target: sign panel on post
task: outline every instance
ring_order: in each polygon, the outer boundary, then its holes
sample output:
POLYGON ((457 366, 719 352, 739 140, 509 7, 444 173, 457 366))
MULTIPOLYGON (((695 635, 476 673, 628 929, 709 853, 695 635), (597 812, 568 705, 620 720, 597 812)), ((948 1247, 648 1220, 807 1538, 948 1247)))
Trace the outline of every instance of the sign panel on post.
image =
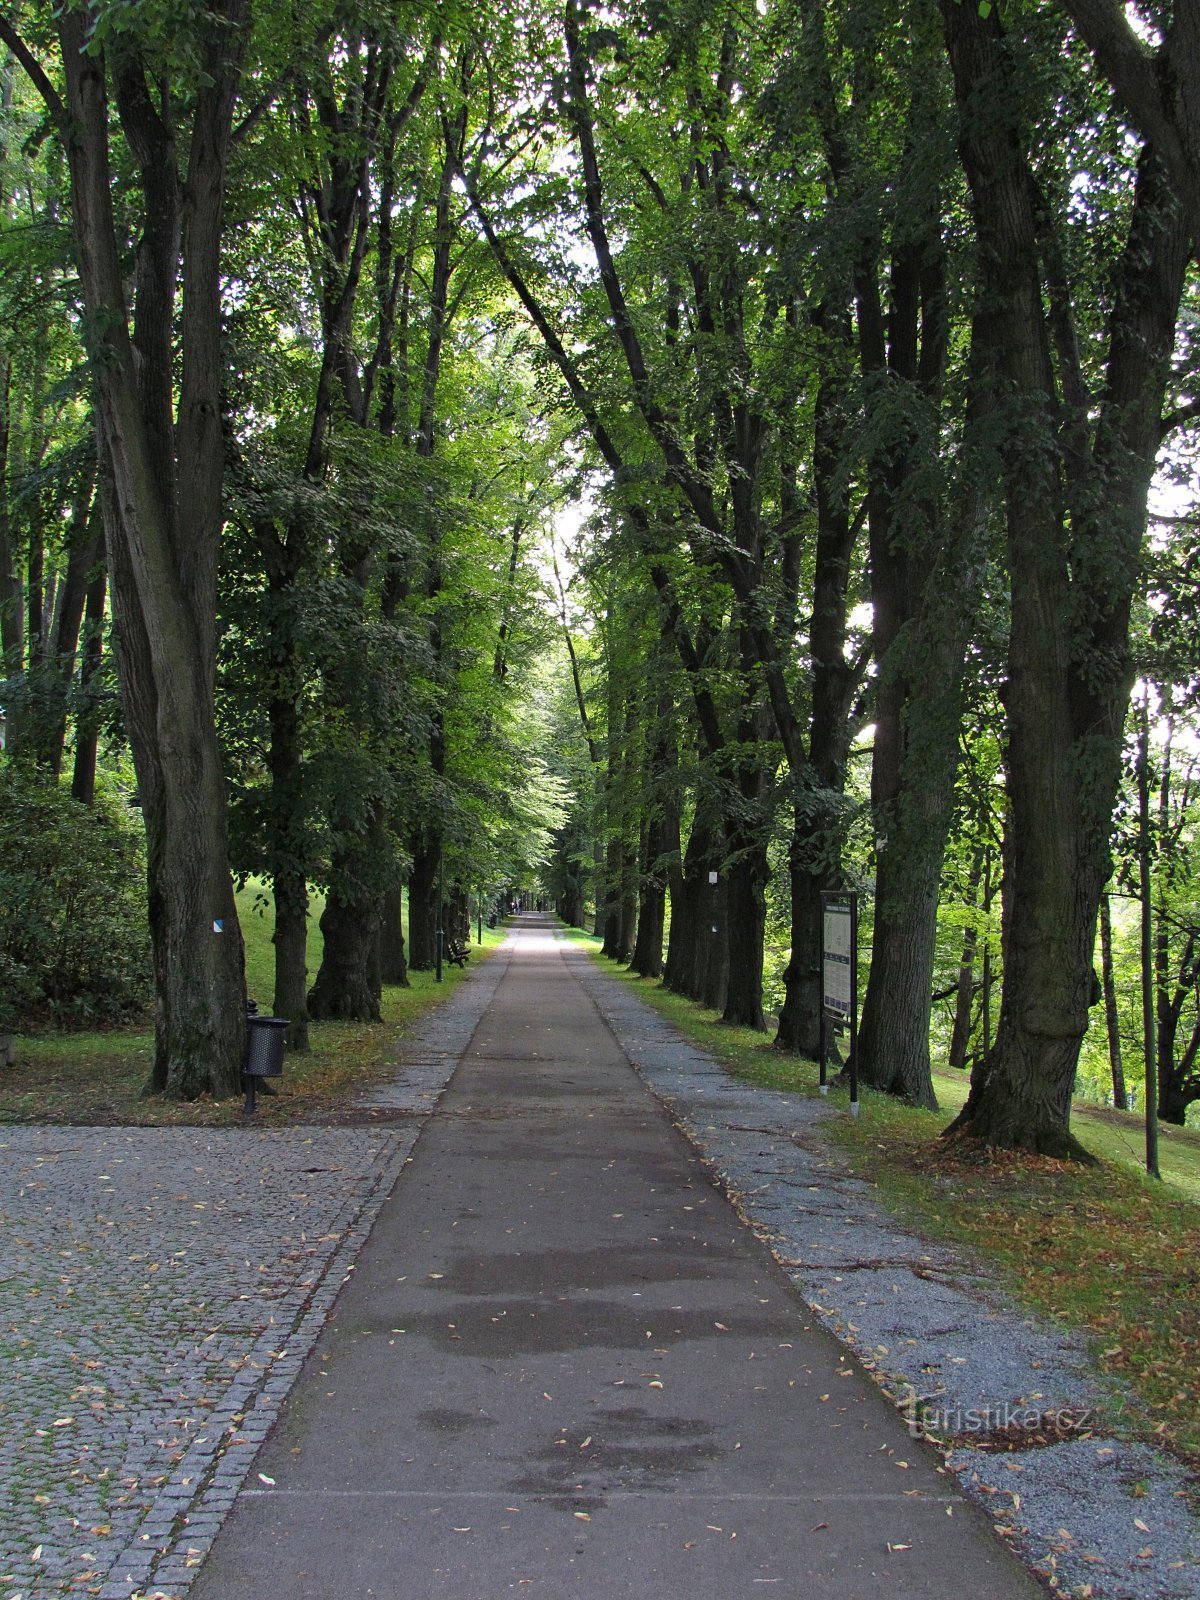
POLYGON ((857 1038, 857 897, 855 893, 823 892, 822 899, 820 1086, 823 1094, 827 1089, 827 1058, 830 1026, 848 1032, 849 1042, 847 1068, 850 1084, 850 1110, 853 1115, 858 1115, 857 1038))
POLYGON ((823 906, 824 931, 823 944, 823 1005, 829 1011, 849 1021, 852 1009, 852 912, 849 900, 828 899, 823 906))

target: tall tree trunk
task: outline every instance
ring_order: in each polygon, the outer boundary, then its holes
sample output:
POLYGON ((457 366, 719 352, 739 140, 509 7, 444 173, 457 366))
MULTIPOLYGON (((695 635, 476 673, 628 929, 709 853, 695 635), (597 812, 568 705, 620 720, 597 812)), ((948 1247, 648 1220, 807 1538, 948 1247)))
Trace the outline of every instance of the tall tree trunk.
MULTIPOLYGON (((729 906, 728 873, 715 866, 706 873, 699 897, 701 920, 697 932, 698 942, 697 999, 706 1009, 726 1013, 729 988, 731 942, 729 906)), ((757 915, 751 895, 751 922, 757 915)), ((750 987, 753 994, 753 977, 751 973, 750 987)))
POLYGON ((353 850, 334 863, 333 878, 320 924, 324 942, 323 960, 308 1000, 310 1014, 317 1019, 346 1020, 380 1022, 380 990, 378 963, 378 897, 372 885, 363 884, 357 875, 362 863, 361 851, 353 850))
POLYGON ((286 668, 296 646, 290 636, 277 642, 286 655, 279 665, 282 692, 272 695, 268 704, 270 735, 268 762, 271 779, 271 803, 267 822, 266 867, 272 886, 275 922, 273 941, 275 956, 273 1013, 288 1020, 286 1047, 302 1053, 309 1048, 307 984, 308 886, 306 868, 309 857, 304 813, 302 760, 303 742, 297 697, 286 688, 292 674, 286 668))
POLYGON ((844 788, 851 735, 851 710, 865 663, 846 660, 850 560, 857 536, 841 471, 842 384, 834 375, 824 379, 818 403, 817 438, 814 453, 818 526, 812 607, 809 626, 812 680, 809 743, 811 772, 792 775, 800 794, 793 805, 793 824, 788 857, 791 919, 789 960, 784 973, 785 998, 779 1015, 775 1044, 815 1060, 820 1048, 822 892, 842 887, 840 863, 845 826, 844 788))
POLYGON ((409 968, 414 971, 433 971, 437 959, 436 936, 438 917, 438 889, 440 862, 440 840, 435 834, 423 833, 414 843, 409 880, 409 968))
POLYGON ((647 809, 640 881, 641 889, 637 920, 637 934, 632 961, 633 970, 642 976, 657 979, 662 977, 667 883, 669 871, 668 851, 678 848, 678 821, 674 822, 674 841, 670 837, 671 809, 674 804, 674 771, 677 763, 672 722, 674 707, 670 692, 664 692, 659 698, 655 720, 649 742, 645 791, 647 809))
POLYGON ((1127 1089, 1124 1075, 1113 958, 1110 896, 1106 893, 1101 897, 1100 910, 1101 957, 1107 1041, 1115 1108, 1124 1111, 1129 1109, 1127 1089))
POLYGON ((739 829, 734 829, 728 841, 733 858, 724 875, 725 905, 725 930, 724 947, 727 976, 723 1016, 725 1022, 764 1031, 766 1027, 763 1011, 763 958, 766 910, 765 889, 769 874, 766 847, 759 838, 743 839, 739 829))
POLYGON ((82 659, 80 672, 79 703, 76 720, 72 783, 72 796, 88 806, 94 805, 100 716, 100 710, 95 698, 95 681, 100 673, 103 657, 103 629, 107 592, 107 568, 101 565, 88 587, 84 618, 82 659))
POLYGON ((709 874, 718 870, 721 853, 711 803, 702 795, 698 800, 683 860, 678 887, 672 888, 671 919, 664 979, 667 988, 689 999, 699 1000, 705 992, 704 974, 708 963, 706 955, 714 936, 712 929, 714 920, 709 874))
MULTIPOLYGON (((11 496, 9 482, 10 427, 9 402, 10 367, 6 358, 0 355, 0 666, 7 678, 20 672, 24 664, 23 587, 17 572, 11 542, 11 496)), ((12 736, 10 725, 8 737, 12 736)))
POLYGON ((382 982, 406 988, 410 986, 403 923, 404 887, 402 882, 397 882, 384 896, 382 900, 379 957, 382 982))
POLYGON ((150 922, 156 978, 156 1054, 149 1087, 175 1097, 234 1094, 240 1083, 244 1027, 242 953, 229 869, 224 782, 214 716, 216 558, 222 519, 220 252, 226 164, 247 12, 244 0, 217 0, 188 128, 186 185, 179 182, 174 126, 160 115, 149 90, 135 32, 123 39, 117 81, 120 116, 139 170, 142 210, 132 332, 112 203, 109 97, 105 56, 88 40, 89 13, 67 6, 56 17, 65 84, 65 105, 40 83, 68 151, 78 262, 90 328, 106 530, 124 703, 147 830, 150 922), (182 285, 179 349, 174 344, 177 291, 182 285))
POLYGON ((99 500, 90 481, 85 495, 80 496, 76 508, 66 574, 59 589, 38 692, 39 709, 35 720, 36 760, 57 778, 61 774, 68 719, 68 701, 76 670, 76 657, 88 590, 103 548, 103 525, 99 500))
POLYGON ((1006 391, 1012 424, 1003 441, 1012 614, 1009 662, 1007 783, 1013 832, 1011 908, 1000 1016, 994 1048, 974 1072, 968 1104, 951 1129, 988 1143, 1087 1158, 1069 1131, 1071 1096, 1091 999, 1097 908, 1111 869, 1108 843, 1131 680, 1128 625, 1179 301, 1189 252, 1187 231, 1172 207, 1152 151, 1140 157, 1131 221, 1110 313, 1105 381, 1088 454, 1072 439, 1060 456, 1056 384, 1044 308, 1033 182, 1019 119, 1021 104, 996 16, 944 0, 943 14, 961 116, 961 147, 981 250, 981 330, 991 378, 1006 391))
MULTIPOLYGON (((961 1070, 966 1068, 972 1028, 975 962, 978 946, 978 929, 973 923, 964 929, 956 988, 954 1018, 948 1054, 948 1066, 961 1070)), ((977 907, 979 887, 983 877, 985 846, 978 846, 973 855, 967 885, 967 899, 973 909, 977 907)))

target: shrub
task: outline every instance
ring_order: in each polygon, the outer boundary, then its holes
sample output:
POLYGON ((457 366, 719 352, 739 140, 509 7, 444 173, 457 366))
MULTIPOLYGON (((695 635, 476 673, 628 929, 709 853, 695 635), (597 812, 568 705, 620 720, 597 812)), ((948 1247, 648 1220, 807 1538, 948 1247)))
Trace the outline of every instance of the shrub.
POLYGON ((102 796, 94 808, 84 807, 52 781, 41 779, 10 762, 0 763, 0 1031, 41 1026, 80 1027, 123 1022, 144 1011, 151 996, 151 967, 145 896, 144 841, 140 819, 117 797, 102 796))

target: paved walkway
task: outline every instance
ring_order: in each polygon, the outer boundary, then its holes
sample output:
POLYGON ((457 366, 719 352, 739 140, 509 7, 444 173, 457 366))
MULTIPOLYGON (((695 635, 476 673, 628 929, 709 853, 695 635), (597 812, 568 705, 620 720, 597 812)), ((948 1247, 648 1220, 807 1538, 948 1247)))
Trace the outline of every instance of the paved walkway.
POLYGON ((385 1203, 328 1323, 190 1592, 195 1600, 367 1600, 476 1600, 507 1593, 571 1600, 777 1593, 797 1597, 985 1593, 997 1600, 1040 1593, 941 1469, 910 1439, 901 1417, 844 1354, 716 1187, 636 1074, 544 922, 524 918, 509 962, 477 975, 496 988, 436 1114, 427 1121, 404 1176, 385 1203))

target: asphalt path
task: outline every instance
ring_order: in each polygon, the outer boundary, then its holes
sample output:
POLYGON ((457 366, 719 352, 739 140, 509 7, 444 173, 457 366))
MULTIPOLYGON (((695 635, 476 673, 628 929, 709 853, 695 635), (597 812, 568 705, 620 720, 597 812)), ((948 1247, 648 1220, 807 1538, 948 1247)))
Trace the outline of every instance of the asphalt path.
POLYGON ((435 1113, 428 1121, 286 1406, 189 1592, 197 1600, 326 1600, 335 1595, 400 1600, 479 1600, 508 1593, 562 1600, 768 1595, 846 1597, 985 1593, 997 1600, 1043 1594, 870 1381, 822 1326, 719 1191, 638 1077, 567 963, 546 919, 523 918, 506 971, 435 1113))

